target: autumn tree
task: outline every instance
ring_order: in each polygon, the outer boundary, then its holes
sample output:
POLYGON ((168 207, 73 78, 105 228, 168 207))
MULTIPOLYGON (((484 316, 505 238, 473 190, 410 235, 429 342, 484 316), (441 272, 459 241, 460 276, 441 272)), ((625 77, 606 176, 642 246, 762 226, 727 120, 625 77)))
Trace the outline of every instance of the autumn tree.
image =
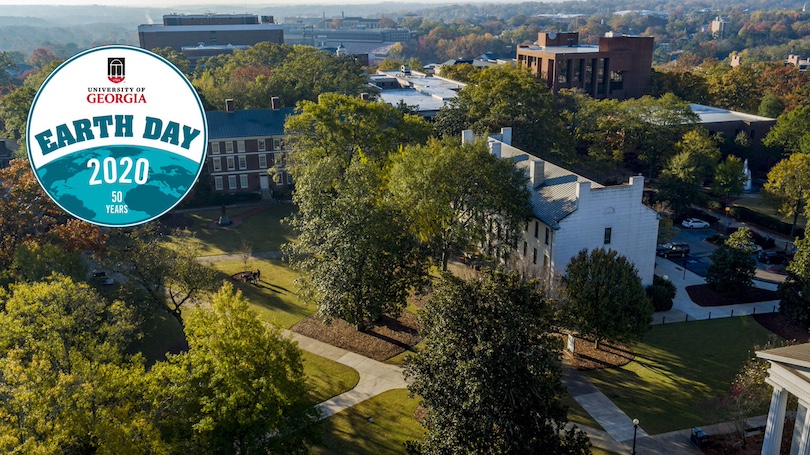
POLYGON ((636 268, 625 256, 619 255, 616 251, 601 248, 590 251, 583 250, 570 261, 562 280, 565 291, 566 311, 573 326, 582 334, 593 338, 597 349, 601 340, 620 341, 638 340, 648 331, 653 312, 653 307, 642 285, 636 268))
POLYGON ((177 51, 170 47, 163 48, 152 49, 152 52, 162 57, 171 63, 184 74, 189 75, 190 73, 190 64, 188 59, 182 53, 177 51))
POLYGON ((553 157, 565 161, 572 157, 573 147, 556 110, 553 98, 546 84, 531 74, 527 68, 510 65, 499 65, 482 70, 474 75, 470 83, 445 107, 436 115, 435 128, 441 137, 460 137, 461 130, 472 129, 477 135, 483 135, 498 131, 503 127, 513 127, 512 145, 533 155, 546 158, 553 157))
POLYGON ((807 214, 807 203, 810 196, 810 154, 800 153, 793 153, 790 157, 781 161, 774 166, 768 174, 768 180, 764 187, 766 191, 780 202, 779 212, 784 215, 793 217, 790 238, 794 237, 797 222, 800 214, 807 214))
POLYGON ((232 286, 226 284, 210 299, 211 309, 194 311, 188 315, 184 329, 189 345, 188 352, 168 356, 166 361, 157 363, 149 373, 152 386, 151 404, 163 437, 176 453, 250 454, 255 453, 288 454, 306 453, 306 441, 311 431, 308 425, 316 415, 305 398, 308 389, 300 350, 275 327, 266 325, 259 320, 239 291, 234 293, 232 286))
POLYGON ((503 258, 514 249, 522 225, 531 213, 530 196, 526 187, 526 178, 522 170, 517 170, 511 160, 503 160, 491 154, 484 142, 462 145, 458 139, 450 138, 441 141, 433 139, 425 145, 407 147, 396 156, 391 171, 390 183, 392 198, 401 205, 413 232, 432 251, 444 271, 452 255, 483 249, 494 256, 503 258))
POLYGON ((421 332, 427 344, 406 365, 406 375, 412 377, 409 390, 422 398, 427 415, 423 423, 427 430, 424 440, 414 445, 421 454, 589 454, 587 437, 575 427, 565 432, 567 410, 560 400, 565 391, 561 383, 560 343, 555 333, 553 305, 546 298, 536 282, 524 282, 518 273, 485 272, 481 279, 466 282, 449 274, 444 274, 420 317, 421 332))

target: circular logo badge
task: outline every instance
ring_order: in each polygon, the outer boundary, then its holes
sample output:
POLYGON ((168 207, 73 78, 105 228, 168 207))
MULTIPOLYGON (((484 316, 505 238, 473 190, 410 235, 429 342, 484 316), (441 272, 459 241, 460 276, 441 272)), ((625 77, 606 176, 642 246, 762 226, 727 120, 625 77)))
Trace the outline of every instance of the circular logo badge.
POLYGON ((29 113, 26 133, 28 156, 35 175, 46 192, 59 206, 72 215, 87 222, 110 227, 132 226, 150 221, 167 212, 182 200, 195 183, 204 164, 208 133, 204 109, 196 92, 184 75, 166 60, 146 50, 130 46, 114 45, 90 49, 71 58, 54 70, 36 94, 29 113))

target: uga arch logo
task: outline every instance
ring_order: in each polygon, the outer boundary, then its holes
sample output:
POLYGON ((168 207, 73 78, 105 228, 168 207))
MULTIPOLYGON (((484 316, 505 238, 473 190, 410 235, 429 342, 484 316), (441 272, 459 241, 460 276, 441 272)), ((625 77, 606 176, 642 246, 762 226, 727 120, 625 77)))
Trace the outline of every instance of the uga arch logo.
POLYGON ((75 217, 91 223, 111 227, 131 226, 151 221, 169 211, 187 195, 198 178, 204 164, 208 133, 204 109, 196 92, 182 73, 164 59, 148 51, 131 46, 116 45, 94 48, 76 55, 55 69, 36 94, 28 118, 26 142, 30 163, 39 182, 47 194, 63 209, 75 217))

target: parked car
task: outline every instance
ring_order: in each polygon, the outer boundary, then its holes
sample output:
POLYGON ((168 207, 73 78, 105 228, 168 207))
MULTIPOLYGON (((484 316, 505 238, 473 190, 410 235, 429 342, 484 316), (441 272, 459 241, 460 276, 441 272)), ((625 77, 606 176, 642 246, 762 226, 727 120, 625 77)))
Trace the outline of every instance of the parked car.
POLYGON ((672 243, 659 244, 656 251, 657 255, 667 258, 674 256, 677 257, 684 257, 690 253, 690 247, 687 243, 681 242, 670 242, 672 243))
POLYGON ((696 218, 687 218, 680 224, 684 227, 690 229, 698 229, 707 228, 711 225, 707 222, 696 218))
POLYGON ((785 264, 788 260, 788 255, 783 251, 763 251, 757 255, 757 260, 765 264, 785 264))

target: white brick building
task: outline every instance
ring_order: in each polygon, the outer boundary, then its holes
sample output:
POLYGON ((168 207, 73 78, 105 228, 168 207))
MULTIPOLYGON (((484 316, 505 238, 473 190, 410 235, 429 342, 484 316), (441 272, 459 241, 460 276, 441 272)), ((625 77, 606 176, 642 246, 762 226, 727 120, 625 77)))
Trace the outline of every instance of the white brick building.
MULTIPOLYGON (((537 266, 538 275, 545 273, 562 275, 571 259, 583 249, 609 248, 626 257, 636 265, 643 285, 652 285, 655 263, 658 223, 657 213, 642 203, 644 180, 642 176, 632 177, 627 184, 606 187, 551 163, 537 158, 511 146, 511 128, 503 128, 501 134, 492 136, 487 139, 493 154, 502 158, 514 160, 517 166, 525 170, 530 178, 533 214, 518 245, 518 256, 522 258, 527 270, 537 266)), ((464 141, 473 141, 472 132, 465 132, 464 141)))

